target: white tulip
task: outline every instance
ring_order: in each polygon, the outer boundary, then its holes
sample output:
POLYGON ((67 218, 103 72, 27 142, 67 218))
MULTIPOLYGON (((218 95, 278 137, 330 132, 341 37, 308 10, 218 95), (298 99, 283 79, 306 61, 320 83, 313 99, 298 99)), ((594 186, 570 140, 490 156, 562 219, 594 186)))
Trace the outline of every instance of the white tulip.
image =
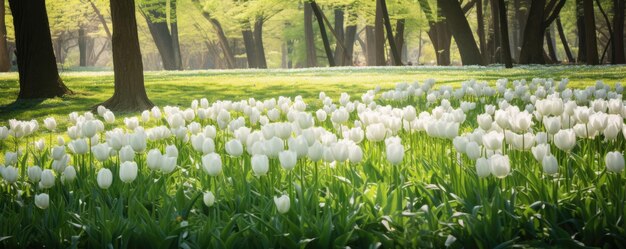
POLYGON ((46 189, 51 188, 55 185, 55 176, 53 171, 49 169, 46 169, 42 171, 41 175, 40 186, 41 186, 46 189))
POLYGON ((172 156, 163 155, 161 159, 161 162, 159 168, 163 173, 168 174, 172 172, 176 169, 177 165, 177 157, 170 157, 172 156))
POLYGON ((147 137, 146 133, 142 130, 139 130, 134 133, 130 135, 129 139, 130 145, 135 152, 138 153, 142 153, 146 150, 147 144, 147 140, 146 142, 147 137))
POLYGON ((269 169, 269 161, 267 156, 265 155, 254 155, 251 159, 251 163, 252 169, 256 177, 257 176, 262 176, 266 175, 269 169))
POLYGON ((10 152, 8 150, 5 154, 5 164, 8 165, 16 165, 18 161, 18 153, 14 152, 10 152))
POLYGON ((86 139, 78 139, 70 142, 69 145, 70 150, 75 154, 80 155, 86 154, 89 150, 88 144, 86 139))
POLYGON ((605 157, 605 162, 607 170, 607 171, 611 172, 620 173, 624 170, 625 164, 624 156, 621 152, 617 151, 612 151, 614 152, 608 152, 605 157))
POLYGON ((121 163, 120 167, 119 176, 121 181, 126 183, 130 183, 134 181, 136 179, 138 172, 138 167, 136 162, 132 161, 126 161, 122 163, 121 163))
POLYGON ((115 117, 114 113, 110 111, 106 111, 103 115, 103 117, 106 123, 107 123, 111 124, 115 122, 115 117))
POLYGON ((159 150, 157 149, 151 149, 148 153, 146 159, 146 163, 148 168, 152 170, 156 170, 160 169, 161 164, 162 156, 159 150))
POLYGON ((317 141, 315 141, 312 146, 308 148, 308 152, 307 154, 310 160, 315 162, 321 160, 321 159, 323 155, 324 148, 323 148, 322 144, 317 141))
POLYGON ((11 184, 12 183, 16 182, 18 178, 18 170, 17 168, 12 166, 9 166, 5 168, 1 171, 3 179, 6 181, 11 184))
POLYGON ((28 177, 32 182, 37 183, 41 180, 42 169, 38 166, 32 166, 28 168, 28 177))
POLYGON ((375 124, 371 124, 366 127, 366 137, 369 141, 376 142, 382 141, 384 140, 387 133, 387 130, 383 123, 377 123, 375 124))
POLYGON ((571 129, 564 129, 566 130, 561 130, 554 135, 554 142, 557 147, 558 148, 564 151, 570 151, 576 144, 576 136, 573 130, 571 129))
POLYGON ((202 159, 203 168, 206 173, 211 176, 216 176, 222 173, 222 163, 221 158, 218 154, 214 153, 210 153, 208 154, 203 156, 202 159))
POLYGON ((75 166, 67 166, 63 172, 62 175, 63 179, 67 182, 72 182, 76 177, 77 173, 75 168, 73 167, 75 166))
POLYGON ((204 193, 203 197, 203 201, 206 206, 209 207, 213 206, 215 202, 215 198, 214 194, 210 191, 209 191, 205 193, 204 193))
POLYGON ((125 145, 127 146, 122 147, 118 153, 120 162, 133 161, 135 156, 135 152, 134 151, 129 145, 125 145))
POLYGON ((552 155, 546 155, 544 158, 543 156, 542 165, 544 173, 548 174, 549 175, 553 175, 557 173, 558 173, 558 163, 556 158, 552 155))
POLYGON ((489 164, 489 160, 483 157, 479 158, 478 158, 476 162, 476 171, 478 176, 482 178, 489 176, 491 173, 491 169, 489 164))
POLYGON ((297 153, 293 151, 286 150, 279 153, 279 160, 282 168, 286 170, 292 170, 295 166, 297 162, 297 153))
POLYGON ((316 117, 317 119, 320 123, 326 121, 327 117, 327 113, 324 110, 320 109, 316 111, 316 117))
POLYGON ((496 177, 499 178, 503 178, 507 176, 510 172, 511 168, 510 167, 510 163, 508 155, 504 155, 496 154, 489 158, 489 164, 491 169, 491 173, 496 177))
POLYGON ((353 146, 349 146, 348 151, 349 149, 349 161, 352 163, 359 163, 362 161, 363 157, 363 153, 362 148, 356 145, 351 145, 353 146))
POLYGON ((472 142, 468 142, 465 147, 465 152, 469 159, 475 160, 479 158, 481 153, 481 149, 477 142, 471 141, 472 142))
POLYGON ((101 162, 103 162, 109 159, 111 152, 111 148, 106 143, 102 143, 92 147, 92 153, 97 160, 101 162))
POLYGON ((398 143, 391 143, 387 145, 386 150, 387 161, 391 164, 393 165, 397 165, 401 163, 403 159, 404 155, 404 147, 402 144, 398 143))
POLYGON ((42 194, 37 194, 34 199, 35 203, 36 206, 41 209, 47 209, 49 206, 49 195, 45 193, 40 193, 42 194))
POLYGON ((282 214, 284 214, 288 212, 290 208, 290 199, 287 195, 283 195, 280 197, 274 197, 274 201, 278 212, 282 214))
POLYGON ((83 136, 87 138, 91 138, 92 137, 96 134, 98 129, 98 125, 96 121, 90 120, 85 122, 83 122, 81 127, 82 127, 81 131, 83 136))
POLYGON ((50 131, 55 131, 57 127, 57 125, 56 121, 53 117, 49 117, 45 119, 44 120, 44 126, 50 131))
POLYGON ((238 140, 236 139, 232 139, 225 144, 225 147, 226 151, 230 156, 237 157, 241 156, 243 153, 243 147, 242 143, 238 140))
POLYGON ((113 180, 113 176, 111 171, 110 170, 106 168, 101 168, 103 169, 100 169, 97 175, 97 180, 98 186, 102 189, 108 189, 111 185, 113 180))
POLYGON ((176 146, 174 145, 170 145, 166 146, 166 155, 169 157, 173 157, 177 158, 178 156, 178 150, 176 146))

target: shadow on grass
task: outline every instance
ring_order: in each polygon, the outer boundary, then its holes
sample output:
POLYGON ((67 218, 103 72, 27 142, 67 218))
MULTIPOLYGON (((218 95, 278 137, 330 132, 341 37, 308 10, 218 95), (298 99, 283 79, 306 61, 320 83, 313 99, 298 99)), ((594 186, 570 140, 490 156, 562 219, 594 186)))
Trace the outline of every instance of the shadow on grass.
POLYGON ((16 116, 21 113, 25 111, 27 111, 33 108, 38 106, 46 100, 47 99, 43 98, 41 99, 17 99, 13 102, 7 105, 1 106, 0 107, 0 115, 4 116, 10 113, 14 115, 11 116, 16 116))

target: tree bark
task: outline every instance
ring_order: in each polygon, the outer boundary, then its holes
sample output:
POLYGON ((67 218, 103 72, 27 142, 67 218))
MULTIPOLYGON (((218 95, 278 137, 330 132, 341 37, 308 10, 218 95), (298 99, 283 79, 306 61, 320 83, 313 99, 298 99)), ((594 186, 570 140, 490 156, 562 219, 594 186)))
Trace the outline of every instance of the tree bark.
POLYGON ((306 67, 317 67, 317 58, 315 46, 315 42, 313 30, 313 16, 311 3, 307 1, 304 4, 304 29, 305 35, 306 57, 306 67))
POLYGON ((490 0, 491 4, 490 3, 491 11, 492 22, 493 28, 492 26, 493 33, 492 31, 493 39, 491 45, 492 45, 490 53, 492 56, 487 63, 501 63, 502 61, 501 50, 502 38, 500 26, 499 0, 490 0))
POLYGON ((45 0, 31 0, 27 1, 19 0, 8 0, 13 17, 17 53, 17 62, 18 66, 20 91, 17 99, 52 98, 58 96, 62 96, 71 92, 65 85, 59 76, 55 56, 53 50, 45 3, 45 0))
POLYGON ((337 39, 336 40, 337 45, 336 45, 334 53, 335 63, 339 66, 343 66, 346 59, 344 48, 345 45, 338 44, 342 42, 345 38, 344 25, 344 12, 341 8, 334 9, 334 29, 337 36, 342 38, 341 40, 337 39))
POLYGON ((545 0, 533 0, 529 12, 524 32, 524 38, 520 55, 520 64, 544 64, 545 62, 543 54, 543 33, 544 27, 543 25, 545 0))
POLYGON ((585 32, 586 34, 584 20, 583 0, 576 0, 575 5, 576 3, 576 23, 577 29, 578 47, 577 62, 580 63, 586 61, 586 41, 585 32))
POLYGON ((112 49, 114 69, 114 93, 112 97, 101 104, 113 111, 119 111, 126 112, 147 110, 155 105, 149 100, 145 90, 143 72, 143 67, 137 31, 134 0, 110 0, 110 6, 111 10, 113 31, 112 38, 112 49))
MULTIPOLYGON (((180 52, 179 47, 175 47, 178 43, 177 33, 172 33, 166 20, 167 16, 165 11, 167 2, 164 0, 155 0, 157 1, 152 1, 140 6, 140 10, 146 21, 150 32, 161 57, 164 70, 181 70, 183 65, 180 65, 180 58, 177 59, 177 53, 179 56, 180 52)), ((175 23, 175 16, 170 16, 170 22, 175 23)))
POLYGON ((311 4, 312 10, 317 20, 320 31, 321 36, 328 61, 330 67, 334 67, 336 65, 330 45, 329 39, 327 34, 326 31, 322 14, 321 10, 315 1, 311 1, 311 4))
POLYGON ((265 55, 263 40, 263 27, 264 21, 262 16, 258 16, 255 21, 253 35, 254 35, 254 39, 257 62, 257 67, 263 69, 267 68, 266 56, 265 55))
POLYGON ((257 61, 257 55, 256 50, 253 33, 248 23, 244 23, 242 27, 242 37, 243 37, 247 60, 248 64, 248 68, 258 68, 257 61))
POLYGON ((78 31, 78 42, 77 40, 79 51, 79 66, 81 67, 85 67, 87 63, 86 62, 87 56, 85 31, 81 26, 78 31))
POLYGON ((402 64, 401 55, 399 51, 403 47, 397 47, 396 41, 395 41, 392 28, 390 19, 386 4, 386 0, 377 0, 380 2, 380 6, 382 10, 382 15, 389 45, 390 46, 392 61, 395 66, 401 66, 402 64))
POLYGON ((5 0, 0 0, 3 2, 0 6, 0 72, 8 72, 11 68, 10 54, 8 49, 7 36, 6 24, 5 17, 6 13, 5 12, 5 0))
POLYGON ((486 58, 484 58, 484 57, 487 53, 486 52, 486 39, 485 33, 484 22, 483 7, 482 0, 478 0, 476 4, 476 8, 477 26, 477 32, 479 40, 479 46, 481 54, 483 55, 483 62, 486 62, 486 58))
POLYGON ((507 14, 506 6, 504 0, 499 0, 498 7, 499 7, 499 11, 500 17, 499 15, 500 24, 499 24, 501 36, 501 50, 502 58, 505 64, 506 68, 511 68, 513 67, 510 48, 509 39, 508 25, 507 14))
POLYGON ((584 17, 585 35, 586 45, 585 49, 586 59, 586 63, 590 65, 595 65, 599 64, 599 60, 598 56, 597 45, 596 31, 595 20, 594 7, 593 0, 583 0, 583 8, 585 19, 584 17))
POLYGON ((181 54, 180 49, 180 45, 178 32, 177 13, 177 0, 170 0, 170 33, 172 41, 172 47, 174 59, 174 62, 179 71, 183 69, 181 54))
POLYGON ((612 55, 611 64, 622 64, 626 63, 626 57, 624 45, 624 14, 626 6, 625 0, 613 0, 614 7, 613 26, 613 36, 612 55))
POLYGON ((404 52, 405 42, 404 34, 405 30, 405 19, 398 19, 396 23, 396 35, 394 36, 396 45, 396 48, 400 49, 404 52))
POLYGON ((374 57, 375 55, 375 66, 386 66, 385 53, 384 24, 384 20, 382 8, 382 0, 376 0, 376 6, 374 26, 375 44, 374 57))
POLYGON ((351 66, 353 65, 353 61, 354 45, 356 37, 357 27, 356 25, 350 25, 346 27, 345 33, 345 37, 344 41, 346 50, 344 54, 345 57, 342 65, 345 66, 351 66))
POLYGON ((573 63, 576 61, 575 60, 572 54, 564 32, 560 18, 560 17, 556 19, 557 30, 559 34, 560 39, 563 45, 566 55, 568 59, 568 63, 573 63))
POLYGON ((553 38, 551 34, 551 30, 549 28, 545 30, 545 41, 547 45, 548 49, 548 53, 550 60, 554 63, 559 63, 559 61, 556 52, 555 44, 553 38))
POLYGON ((462 62, 465 65, 482 65, 481 55, 468 22, 461 8, 460 3, 456 0, 438 0, 439 6, 441 7, 442 13, 446 20, 454 37, 458 47, 462 62))
POLYGON ((366 48, 367 46, 366 53, 367 54, 366 61, 368 66, 373 66, 377 65, 376 58, 376 42, 375 27, 370 25, 365 26, 366 38, 366 48))

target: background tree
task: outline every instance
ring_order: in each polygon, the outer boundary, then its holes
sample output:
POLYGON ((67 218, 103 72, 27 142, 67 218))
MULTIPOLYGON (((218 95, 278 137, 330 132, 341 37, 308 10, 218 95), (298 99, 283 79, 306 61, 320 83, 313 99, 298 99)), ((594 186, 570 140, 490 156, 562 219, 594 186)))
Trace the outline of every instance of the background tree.
POLYGON ((19 76, 20 91, 17 99, 50 98, 64 95, 71 92, 65 85, 59 76, 55 56, 53 50, 46 8, 44 0, 33 0, 29 1, 15 0, 10 0, 9 3, 13 17, 13 21, 16 45, 16 51, 19 76))
POLYGON ((0 7, 0 72, 7 72, 11 69, 11 64, 8 47, 7 40, 7 32, 5 18, 5 14, 6 10, 5 6, 5 2, 6 1, 2 0, 2 3, 0 7))
POLYGON ((110 0, 110 6, 113 26, 112 43, 112 47, 114 70, 114 93, 112 97, 101 104, 113 111, 142 111, 150 108, 155 105, 149 100, 145 90, 143 74, 143 66, 141 58, 137 28, 134 0, 110 0))
POLYGON ((177 0, 141 0, 139 7, 140 12, 145 19, 155 44, 161 56, 164 70, 182 70, 182 65, 178 34, 177 9, 177 0))

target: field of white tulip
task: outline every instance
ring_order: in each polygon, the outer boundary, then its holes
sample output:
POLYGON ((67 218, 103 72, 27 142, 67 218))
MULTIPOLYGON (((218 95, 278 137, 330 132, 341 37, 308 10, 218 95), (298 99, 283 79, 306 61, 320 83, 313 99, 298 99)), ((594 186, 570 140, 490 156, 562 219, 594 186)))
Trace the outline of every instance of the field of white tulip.
POLYGON ((372 89, 359 96, 342 95, 336 100, 321 92, 318 100, 307 103, 301 97, 218 101, 194 100, 189 107, 156 107, 136 117, 125 118, 123 127, 112 112, 101 106, 96 113, 70 113, 68 120, 58 121, 52 118, 27 121, 9 120, 6 127, 0 127, 0 150, 4 156, 0 169, 0 247, 15 248, 51 247, 162 248, 328 248, 333 247, 382 248, 507 248, 515 245, 530 247, 583 247, 626 248, 626 183, 624 171, 624 151, 626 147, 626 108, 620 83, 610 86, 600 82, 584 89, 567 88, 568 80, 534 79, 530 82, 501 79, 494 83, 466 81, 458 88, 435 84, 435 80, 398 84, 391 90, 372 89))

